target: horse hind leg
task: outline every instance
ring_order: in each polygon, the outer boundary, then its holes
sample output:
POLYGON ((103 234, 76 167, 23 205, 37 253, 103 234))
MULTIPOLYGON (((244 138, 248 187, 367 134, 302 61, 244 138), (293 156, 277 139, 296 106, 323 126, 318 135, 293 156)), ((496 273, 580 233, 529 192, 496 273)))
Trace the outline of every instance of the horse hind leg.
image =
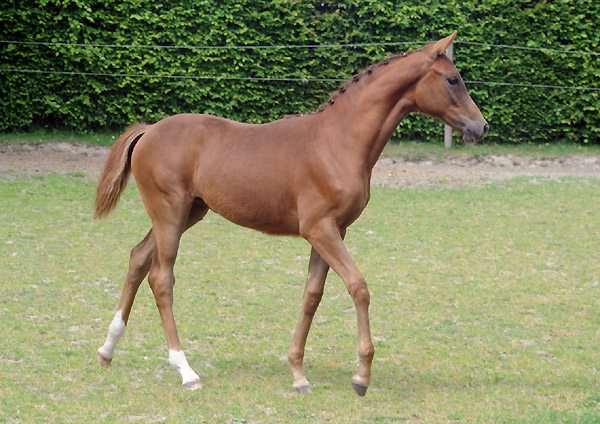
POLYGON ((130 257, 129 266, 122 292, 114 317, 110 325, 107 337, 103 346, 98 349, 98 359, 102 366, 109 366, 112 360, 117 344, 125 332, 126 327, 133 303, 139 287, 141 283, 148 273, 150 268, 154 246, 154 239, 151 229, 143 240, 131 250, 130 257))
POLYGON ((311 393, 310 386, 303 369, 303 361, 306 341, 314 315, 322 297, 325 282, 329 267, 313 247, 311 253, 308 275, 304 292, 301 313, 294 334, 293 340, 288 353, 288 360, 292 369, 293 379, 293 390, 302 393, 311 393))
POLYGON ((192 226, 206 215, 208 208, 202 201, 194 203, 188 215, 187 221, 183 229, 176 224, 161 222, 155 224, 156 246, 155 253, 149 274, 149 283, 154 295, 165 333, 169 354, 169 363, 181 376, 183 387, 189 390, 198 390, 202 388, 200 378, 189 365, 180 343, 172 310, 173 300, 173 291, 175 280, 173 269, 181 236, 183 232, 192 226))
MULTIPOLYGON (((101 365, 107 367, 111 364, 117 344, 124 334, 135 297, 141 283, 148 274, 151 266, 155 244, 152 228, 143 240, 133 248, 130 254, 129 266, 122 292, 116 312, 110 325, 107 337, 103 346, 99 348, 97 356, 101 365)), ((208 208, 199 198, 191 210, 186 223, 185 230, 189 229, 206 215, 208 208)), ((193 372, 187 363, 184 353, 175 351, 169 359, 172 366, 182 373, 192 374, 193 372)))

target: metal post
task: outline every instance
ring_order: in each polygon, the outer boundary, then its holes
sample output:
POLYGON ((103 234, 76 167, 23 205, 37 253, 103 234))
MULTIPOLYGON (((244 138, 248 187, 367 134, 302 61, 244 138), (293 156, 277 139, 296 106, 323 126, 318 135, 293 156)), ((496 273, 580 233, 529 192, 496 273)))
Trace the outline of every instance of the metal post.
MULTIPOLYGON (((446 149, 451 149, 452 147, 452 128, 446 124, 444 124, 444 145, 446 149)), ((453 54, 453 44, 450 44, 446 50, 445 53, 447 57, 451 60, 452 60, 453 54)))

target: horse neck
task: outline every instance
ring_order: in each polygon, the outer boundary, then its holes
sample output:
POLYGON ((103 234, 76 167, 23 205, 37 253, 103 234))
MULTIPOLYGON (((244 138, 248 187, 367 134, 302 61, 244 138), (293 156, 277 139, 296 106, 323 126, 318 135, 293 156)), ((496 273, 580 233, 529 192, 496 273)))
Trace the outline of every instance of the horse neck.
POLYGON ((323 118, 327 121, 325 127, 330 128, 339 134, 329 137, 330 142, 338 145, 331 146, 332 150, 342 152, 346 155, 353 155, 354 159, 369 172, 374 166, 387 142, 402 119, 409 113, 415 110, 415 103, 412 97, 412 87, 426 72, 430 64, 424 59, 425 55, 414 55, 392 59, 387 65, 383 62, 370 72, 365 72, 359 75, 358 81, 352 80, 344 84, 345 93, 334 96, 334 102, 324 109, 323 118))

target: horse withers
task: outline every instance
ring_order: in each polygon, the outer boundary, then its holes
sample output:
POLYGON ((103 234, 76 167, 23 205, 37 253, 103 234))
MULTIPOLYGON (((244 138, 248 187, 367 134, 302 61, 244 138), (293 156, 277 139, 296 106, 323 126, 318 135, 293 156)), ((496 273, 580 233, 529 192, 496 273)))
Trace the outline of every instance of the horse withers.
POLYGON ((305 343, 316 310, 322 297, 325 280, 330 267, 341 277, 355 305, 357 317, 359 369, 350 381, 357 394, 364 396, 369 385, 374 349, 370 332, 368 309, 371 297, 366 282, 343 243, 347 229, 359 216, 369 201, 371 172, 384 147, 401 120, 411 112, 423 113, 443 121, 462 134, 467 141, 481 140, 488 132, 488 124, 468 94, 463 80, 452 62, 443 52, 456 37, 456 33, 417 50, 390 57, 345 82, 318 111, 257 125, 241 123, 214 116, 198 114, 177 114, 151 125, 134 124, 117 141, 112 148, 99 181, 95 206, 95 218, 103 218, 115 207, 132 171, 152 226, 145 238, 132 250, 122 293, 104 345, 98 351, 98 358, 103 365, 110 364, 118 341, 124 333, 134 298, 141 282, 147 275, 162 321, 166 336, 170 363, 179 373, 185 388, 193 390, 202 388, 199 377, 189 365, 182 350, 172 311, 174 279, 173 268, 182 234, 212 210, 234 223, 269 234, 302 236, 311 246, 309 266, 300 315, 288 354, 293 376, 293 389, 299 392, 311 392, 303 367, 305 343))

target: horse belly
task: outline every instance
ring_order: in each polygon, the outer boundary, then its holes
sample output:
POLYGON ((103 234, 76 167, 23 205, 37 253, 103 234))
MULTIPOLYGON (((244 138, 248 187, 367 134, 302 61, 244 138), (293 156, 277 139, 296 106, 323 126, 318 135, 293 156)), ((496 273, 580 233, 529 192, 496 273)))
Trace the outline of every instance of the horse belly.
POLYGON ((195 139, 195 144, 199 147, 194 177, 194 185, 197 193, 212 210, 238 225, 273 234, 298 235, 298 218, 296 196, 298 189, 299 171, 304 163, 297 151, 303 151, 305 146, 293 140, 288 132, 278 129, 278 125, 255 125, 243 124, 212 117, 203 117, 203 127, 195 139))
POLYGON ((258 179, 241 175, 236 178, 221 174, 221 178, 214 176, 198 184, 198 197, 201 197, 211 210, 236 224, 270 234, 289 235, 297 235, 299 230, 297 208, 294 198, 281 185, 274 182, 268 183, 269 179, 258 179))

